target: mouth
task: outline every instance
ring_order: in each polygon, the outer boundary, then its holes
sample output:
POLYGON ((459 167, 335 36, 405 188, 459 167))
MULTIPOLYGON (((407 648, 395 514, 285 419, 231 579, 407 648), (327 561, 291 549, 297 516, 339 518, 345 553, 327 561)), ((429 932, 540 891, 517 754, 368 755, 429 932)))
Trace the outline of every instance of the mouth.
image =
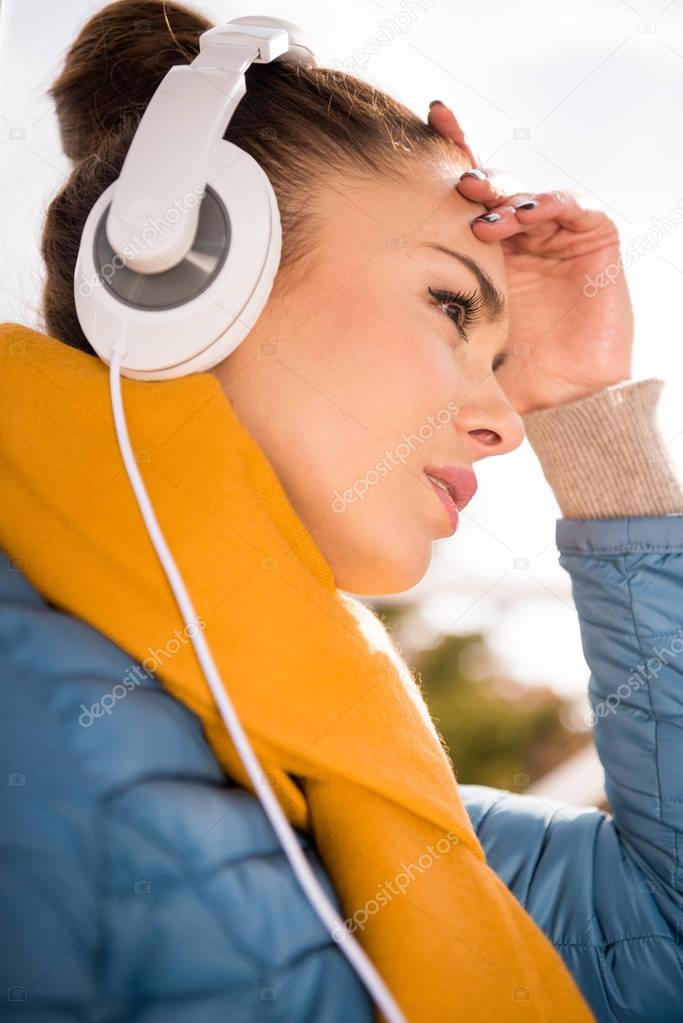
POLYGON ((422 470, 439 497, 447 513, 451 534, 456 530, 459 523, 459 513, 469 502, 477 491, 477 483, 475 475, 471 469, 455 466, 428 466, 422 470))

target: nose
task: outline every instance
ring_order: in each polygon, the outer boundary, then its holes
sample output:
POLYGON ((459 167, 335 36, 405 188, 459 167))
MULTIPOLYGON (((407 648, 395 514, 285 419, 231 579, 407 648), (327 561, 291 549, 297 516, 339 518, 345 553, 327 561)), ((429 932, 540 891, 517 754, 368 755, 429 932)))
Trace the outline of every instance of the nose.
POLYGON ((497 392, 485 394, 479 388, 468 398, 459 404, 459 411, 454 421, 460 434, 469 438, 473 461, 493 455, 505 454, 520 446, 526 436, 522 418, 509 403, 499 386, 493 383, 497 392))

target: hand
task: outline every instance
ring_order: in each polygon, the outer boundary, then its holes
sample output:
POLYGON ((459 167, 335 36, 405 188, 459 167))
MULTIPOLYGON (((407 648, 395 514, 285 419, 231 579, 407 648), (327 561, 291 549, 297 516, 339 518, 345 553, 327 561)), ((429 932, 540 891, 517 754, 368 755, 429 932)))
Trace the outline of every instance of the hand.
MULTIPOLYGON (((570 402, 632 377, 633 315, 628 287, 618 261, 620 249, 617 225, 604 213, 581 206, 574 192, 557 191, 534 194, 505 190, 505 176, 492 169, 479 168, 487 178, 462 177, 456 186, 461 195, 501 215, 499 220, 489 223, 475 218, 470 226, 478 240, 500 242, 504 251, 508 288, 509 311, 508 360, 495 374, 510 402, 519 414, 570 402), (514 207, 532 197, 538 203, 533 209, 521 210, 514 207)), ((457 143, 471 157, 461 128, 451 110, 437 102, 430 110, 427 123, 441 134, 457 143)))

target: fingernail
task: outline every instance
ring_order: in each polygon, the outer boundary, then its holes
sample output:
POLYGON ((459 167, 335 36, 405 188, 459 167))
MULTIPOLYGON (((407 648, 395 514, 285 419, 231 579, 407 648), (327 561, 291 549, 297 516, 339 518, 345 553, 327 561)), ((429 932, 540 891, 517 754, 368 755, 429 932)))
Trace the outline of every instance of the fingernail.
POLYGON ((434 100, 429 103, 429 109, 431 109, 435 104, 446 105, 440 100, 434 100))
POLYGON ((532 199, 530 200, 524 201, 515 206, 515 210, 529 210, 534 208, 539 205, 537 200, 532 199))
POLYGON ((501 215, 499 213, 491 212, 474 218, 473 223, 478 221, 493 222, 501 219, 501 215))
POLYGON ((467 177, 472 177, 478 180, 487 180, 487 176, 486 172, 479 168, 475 168, 467 171, 462 174, 460 179, 467 177))

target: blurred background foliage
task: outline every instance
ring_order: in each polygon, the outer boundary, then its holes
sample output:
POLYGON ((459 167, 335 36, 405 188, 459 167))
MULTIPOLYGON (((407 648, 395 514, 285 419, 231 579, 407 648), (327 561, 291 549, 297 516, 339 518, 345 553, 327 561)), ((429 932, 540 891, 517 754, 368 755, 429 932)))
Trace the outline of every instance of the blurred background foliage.
POLYGON ((395 605, 377 601, 371 604, 384 623, 421 687, 433 719, 448 748, 459 783, 482 784, 513 791, 523 791, 591 741, 590 733, 580 725, 575 703, 562 699, 549 687, 527 687, 505 674, 495 662, 483 634, 443 635, 427 648, 411 649, 405 627, 414 609, 410 604, 395 605))

